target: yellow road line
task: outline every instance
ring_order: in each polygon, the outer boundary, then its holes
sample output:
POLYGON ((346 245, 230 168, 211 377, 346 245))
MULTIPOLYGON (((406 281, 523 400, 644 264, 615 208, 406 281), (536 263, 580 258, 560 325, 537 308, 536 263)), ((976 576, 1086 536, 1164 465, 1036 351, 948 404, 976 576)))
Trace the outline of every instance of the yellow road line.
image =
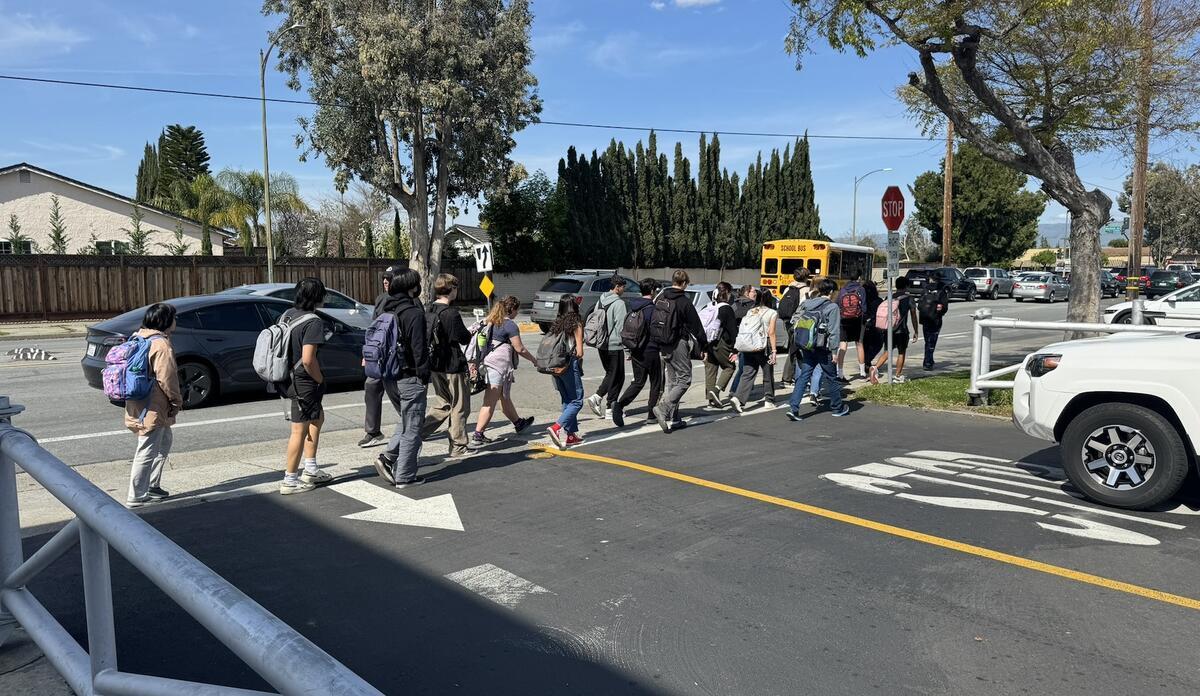
POLYGON ((614 465, 807 513, 812 515, 887 534, 1075 581, 1195 610, 1200 610, 1200 600, 1087 573, 929 534, 924 533, 754 491, 707 480, 673 471, 608 457, 575 451, 560 451, 550 448, 543 448, 553 455, 614 465))

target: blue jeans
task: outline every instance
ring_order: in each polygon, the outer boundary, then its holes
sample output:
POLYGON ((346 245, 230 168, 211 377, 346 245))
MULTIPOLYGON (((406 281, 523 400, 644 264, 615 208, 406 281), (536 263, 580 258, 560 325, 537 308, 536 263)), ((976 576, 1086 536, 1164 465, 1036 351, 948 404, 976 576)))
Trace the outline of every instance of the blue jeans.
POLYGON ((792 396, 789 401, 790 407, 793 411, 798 410, 808 384, 815 372, 821 375, 821 383, 829 400, 830 409, 835 411, 840 410, 843 404, 841 384, 836 380, 836 367, 833 361, 833 354, 828 348, 802 352, 792 396))
POLYGON ((584 391, 580 361, 573 358, 567 369, 562 375, 553 377, 554 383, 560 395, 563 407, 561 415, 556 422, 566 433, 576 433, 579 429, 577 417, 583 405, 584 391))
POLYGON ((742 372, 745 366, 745 359, 743 354, 739 353, 734 377, 729 388, 729 393, 733 394, 737 393, 741 380, 742 372))

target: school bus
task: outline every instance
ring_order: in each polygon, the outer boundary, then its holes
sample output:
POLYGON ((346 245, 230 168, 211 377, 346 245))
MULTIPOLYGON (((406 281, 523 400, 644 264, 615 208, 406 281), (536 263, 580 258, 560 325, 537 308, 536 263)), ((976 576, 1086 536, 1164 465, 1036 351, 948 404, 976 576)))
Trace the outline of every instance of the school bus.
POLYGON ((761 260, 761 285, 773 289, 777 295, 794 279, 794 272, 801 268, 807 268, 814 278, 825 277, 838 281, 839 285, 861 272, 863 279, 870 279, 873 265, 874 250, 869 247, 820 240, 786 239, 768 241, 763 244, 761 260))

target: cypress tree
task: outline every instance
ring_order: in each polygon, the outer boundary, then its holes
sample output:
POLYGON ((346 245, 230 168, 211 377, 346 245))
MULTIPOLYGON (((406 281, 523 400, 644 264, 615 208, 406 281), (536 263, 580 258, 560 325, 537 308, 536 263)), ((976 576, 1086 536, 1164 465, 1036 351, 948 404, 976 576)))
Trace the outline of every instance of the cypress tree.
POLYGON ((338 258, 346 258, 346 250, 343 231, 339 226, 338 232, 337 247, 337 254, 338 258))
POLYGON ((153 145, 147 142, 144 148, 144 154, 137 171, 135 189, 135 200, 142 203, 150 203, 155 197, 158 185, 159 167, 159 156, 158 149, 153 145))
POLYGON ((665 153, 660 153, 657 161, 655 184, 651 194, 653 209, 657 217, 656 234, 658 242, 658 257, 654 266, 669 266, 668 255, 668 246, 671 230, 670 210, 671 206, 671 187, 668 162, 665 153))
POLYGON ((671 206, 671 239, 672 257, 669 263, 674 266, 690 266, 694 264, 696 247, 695 217, 696 215, 694 191, 694 183, 691 175, 689 160, 683 155, 681 143, 676 143, 674 157, 673 188, 671 206))
POLYGON ((376 247, 373 226, 369 221, 364 221, 362 225, 363 231, 362 246, 363 244, 364 257, 369 258, 376 258, 376 247))
POLYGON ((812 175, 809 141, 806 133, 804 139, 797 144, 796 171, 796 190, 798 198, 798 216, 796 221, 797 229, 808 238, 817 239, 826 239, 827 237, 821 230, 818 207, 815 202, 815 193, 812 175))
POLYGON ((695 223, 693 247, 696 254, 691 260, 696 266, 707 266, 711 253, 711 229, 713 214, 713 204, 711 200, 712 184, 711 162, 709 154, 709 148, 706 134, 701 134, 699 143, 698 166, 696 189, 696 202, 695 223))

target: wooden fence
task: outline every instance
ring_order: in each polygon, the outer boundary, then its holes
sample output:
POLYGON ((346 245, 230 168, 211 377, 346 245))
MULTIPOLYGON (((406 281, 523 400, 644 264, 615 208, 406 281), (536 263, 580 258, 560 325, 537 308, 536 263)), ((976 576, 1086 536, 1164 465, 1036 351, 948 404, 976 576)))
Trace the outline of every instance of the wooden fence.
MULTIPOLYGON (((262 257, 18 255, 4 255, 0 257, 0 321, 40 320, 107 317, 170 298, 213 293, 242 284, 266 282, 266 260, 262 257)), ((406 264, 382 259, 300 258, 276 261, 274 281, 292 283, 309 276, 321 278, 328 287, 370 304, 380 291, 380 277, 385 267, 406 264)), ((460 278, 459 302, 472 303, 485 301, 478 288, 481 278, 474 267, 457 265, 442 268, 460 278)))

